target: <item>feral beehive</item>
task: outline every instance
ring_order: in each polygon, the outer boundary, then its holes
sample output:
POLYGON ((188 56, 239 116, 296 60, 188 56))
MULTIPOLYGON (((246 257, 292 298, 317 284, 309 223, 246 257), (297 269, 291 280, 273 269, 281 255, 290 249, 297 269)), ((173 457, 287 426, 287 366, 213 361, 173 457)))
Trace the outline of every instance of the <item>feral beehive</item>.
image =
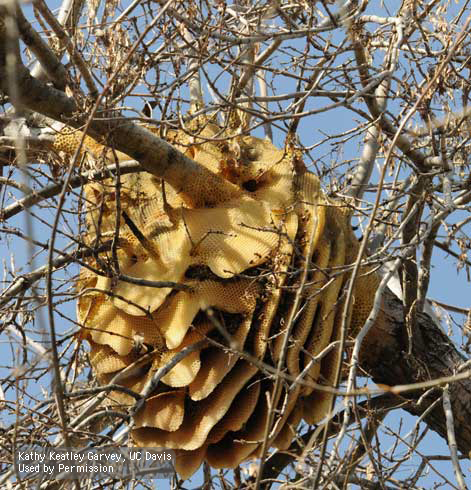
MULTIPOLYGON (((332 342, 340 338, 344 296, 342 292, 359 247, 343 207, 322 195, 317 177, 307 171, 293 152, 275 148, 270 142, 247 136, 238 136, 221 143, 221 129, 208 124, 196 138, 179 131, 168 135, 173 145, 203 166, 236 185, 239 191, 228 199, 214 190, 213 201, 218 203, 210 208, 192 207, 171 186, 144 172, 122 176, 119 205, 122 212, 116 257, 102 255, 101 264, 119 264, 101 272, 98 260, 90 263, 99 273, 83 268, 79 285, 78 320, 82 326, 82 335, 91 344, 90 361, 100 382, 105 384, 126 367, 147 359, 119 383, 139 393, 159 368, 166 365, 179 351, 200 341, 199 348, 182 359, 162 379, 135 416, 131 439, 137 446, 159 446, 176 450, 178 471, 182 477, 189 477, 205 459, 214 468, 233 468, 246 459, 258 456, 265 436, 270 446, 287 449, 302 418, 313 424, 322 419, 330 407, 331 393, 314 388, 316 384, 332 386, 341 357, 337 347, 316 362, 310 361, 332 342), (284 381, 273 398, 273 369, 281 365, 284 381), (269 393, 277 413, 268 435, 264 433, 269 414, 269 393), (147 281, 168 281, 168 288, 126 281, 124 276, 147 281)), ((117 200, 113 181, 89 183, 84 191, 88 202, 86 241, 92 245, 115 237, 117 200)), ((355 285, 354 301, 348 314, 351 334, 362 325, 371 307, 371 289, 377 277, 364 268, 355 285)), ((63 131, 56 140, 56 149, 72 153, 78 141, 75 132, 63 131)), ((136 400, 120 391, 110 393, 108 403, 131 407, 136 400)), ((87 137, 84 146, 96 154, 105 149, 87 137)))

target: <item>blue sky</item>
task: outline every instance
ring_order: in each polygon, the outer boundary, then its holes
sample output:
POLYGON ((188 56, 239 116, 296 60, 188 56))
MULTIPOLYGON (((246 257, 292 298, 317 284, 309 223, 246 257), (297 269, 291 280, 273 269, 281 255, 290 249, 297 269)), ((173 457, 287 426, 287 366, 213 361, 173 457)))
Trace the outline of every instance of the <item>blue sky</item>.
MULTIPOLYGON (((429 297, 444 303, 466 308, 470 307, 471 290, 467 269, 458 270, 457 260, 439 249, 435 249, 432 263, 433 267, 429 291, 429 297)), ((334 135, 353 129, 358 124, 359 118, 345 109, 340 108, 328 112, 319 114, 300 123, 298 133, 301 141, 307 146, 313 145, 328 134, 334 135)), ((0 240, 0 257, 5 269, 12 269, 13 265, 10 256, 14 257, 14 267, 17 275, 44 264, 45 252, 40 253, 31 264, 31 250, 23 239, 15 238, 7 239, 3 236, 0 240)), ((345 144, 339 156, 334 139, 314 149, 310 155, 320 169, 324 169, 336 163, 340 156, 345 159, 357 159, 361 151, 361 141, 353 140, 345 144)), ((5 373, 5 367, 12 359, 16 366, 21 367, 23 356, 17 345, 10 344, 11 337, 4 333, 0 339, 0 377, 5 373)), ((34 207, 31 211, 43 219, 43 224, 33 219, 32 237, 46 244, 50 233, 50 225, 54 216, 54 209, 41 209, 34 207)), ((384 425, 400 431, 401 435, 406 435, 414 426, 416 419, 401 411, 397 411, 385 418, 384 425)), ((423 454, 448 454, 448 449, 443 439, 429 432, 419 447, 423 454)), ((30 325, 29 335, 40 343, 43 337, 39 332, 43 329, 47 331, 46 316, 44 310, 41 315, 37 315, 30 325)), ((28 229, 28 213, 21 213, 9 221, 7 225, 24 231, 28 229)), ((455 479, 449 462, 435 462, 434 466, 454 483, 455 479)), ((59 309, 72 320, 75 316, 74 301, 67 301, 59 309)), ((72 323, 56 315, 56 324, 59 331, 64 331, 75 328, 72 323)), ((436 482, 442 479, 431 471, 426 479, 421 480, 422 485, 429 489, 436 482)), ((381 1, 370 2, 369 12, 385 16, 385 10, 381 8, 381 1)), ((27 388, 33 396, 43 390, 49 391, 50 386, 40 386, 31 381, 27 388)), ((55 273, 55 278, 71 279, 77 272, 78 268, 72 267, 68 271, 55 273)), ((291 80, 286 79, 277 87, 282 94, 293 88, 291 80)), ((77 221, 71 216, 67 216, 71 223, 64 225, 64 231, 73 234, 77 221)), ((462 465, 468 484, 471 485, 470 462, 466 459, 462 465)), ((393 439, 383 430, 382 448, 387 448, 393 439)), ((191 487, 201 484, 202 476, 200 471, 191 481, 191 487)), ((457 329, 453 329, 453 338, 458 347, 464 340, 456 334, 457 329)), ((68 243, 67 237, 60 237, 57 243, 57 248, 61 248, 68 243)), ((455 321, 462 324, 464 320, 462 316, 455 314, 450 317, 455 321)), ((157 481, 156 489, 167 488, 168 484, 163 481, 157 481)), ((415 455, 411 462, 410 472, 420 460, 415 455)), ((307 104, 318 105, 323 103, 322 99, 314 99, 307 104)), ((282 133, 276 133, 275 142, 282 144, 282 133)), ((325 178, 324 184, 327 191, 329 190, 329 178, 325 178)), ((369 194, 365 199, 372 200, 375 195, 369 194)), ((447 329, 449 324, 445 321, 441 324, 447 329)), ((8 399, 14 393, 12 389, 7 396, 8 399)), ((397 2, 384 2, 394 6, 397 2)), ((458 213, 456 220, 462 219, 458 213)), ((336 36, 344 34, 337 31, 336 36)), ((426 428, 422 423, 420 430, 426 428)))

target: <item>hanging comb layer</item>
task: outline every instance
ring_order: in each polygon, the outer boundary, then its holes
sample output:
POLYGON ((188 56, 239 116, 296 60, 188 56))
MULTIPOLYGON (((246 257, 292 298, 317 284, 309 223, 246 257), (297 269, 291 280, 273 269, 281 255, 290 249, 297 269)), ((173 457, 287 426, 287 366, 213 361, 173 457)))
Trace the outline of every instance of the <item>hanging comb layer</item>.
MULTIPOLYGON (((247 136, 236 136, 200 118, 193 134, 169 130, 167 140, 214 175, 214 182, 221 178, 228 184, 223 190, 215 186, 207 197, 209 182, 194 181, 194 191, 175 189, 146 173, 122 175, 119 199, 122 214, 117 216, 116 182, 109 180, 87 184, 85 191, 87 206, 85 242, 93 247, 114 239, 117 249, 89 260, 89 266, 100 274, 84 268, 79 277, 77 314, 83 337, 91 344, 90 361, 100 383, 112 381, 139 393, 148 385, 154 388, 135 417, 131 437, 137 446, 164 446, 176 450, 176 468, 182 477, 189 477, 204 460, 215 468, 233 468, 246 459, 259 456, 265 438, 268 447, 287 448, 296 434, 296 427, 302 418, 311 423, 320 421, 330 409, 333 394, 316 389, 316 385, 335 386, 343 354, 338 347, 345 301, 343 292, 358 251, 358 243, 349 225, 349 211, 322 195, 318 178, 305 170, 293 148, 277 149, 267 141, 247 136), (274 394, 273 369, 280 367, 286 378, 274 394), (267 430, 269 402, 275 413, 272 426, 267 430), (319 354, 332 342, 337 346, 322 358, 319 354), (175 363, 169 371, 160 372, 170 361, 175 363), (185 349, 195 347, 182 358, 185 349)), ((354 300, 347 313, 347 335, 354 335, 362 326, 372 307, 372 293, 378 280, 371 267, 362 267, 355 283, 354 300)), ((81 137, 79 132, 65 129, 59 136, 55 149, 72 153, 81 137)), ((87 137, 82 152, 91 157, 112 160, 116 154, 87 137)), ((107 396, 107 404, 133 407, 135 397, 114 389, 107 396)), ((119 161, 128 158, 118 154, 119 161)))

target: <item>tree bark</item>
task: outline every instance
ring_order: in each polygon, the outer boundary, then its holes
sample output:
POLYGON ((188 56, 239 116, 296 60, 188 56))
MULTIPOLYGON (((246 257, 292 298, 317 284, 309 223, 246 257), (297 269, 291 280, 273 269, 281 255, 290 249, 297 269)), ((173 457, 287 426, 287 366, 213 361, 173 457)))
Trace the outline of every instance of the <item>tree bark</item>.
MULTIPOLYGON (((412 344, 409 355, 409 340, 402 301, 387 288, 383 296, 383 302, 379 317, 366 338, 361 350, 361 366, 377 384, 391 386, 407 385, 455 375, 466 360, 453 344, 451 340, 433 320, 425 313, 417 313, 416 330, 411 334, 412 344)), ((446 421, 442 401, 442 391, 438 385, 436 388, 427 388, 404 392, 397 396, 392 392, 383 394, 361 403, 365 408, 364 413, 373 410, 388 410, 398 406, 415 416, 420 416, 430 409, 423 421, 435 432, 447 440, 446 421)), ((458 449, 467 457, 471 450, 471 378, 451 382, 449 388, 454 420, 455 435, 458 449)), ((278 451, 269 456, 265 464, 262 478, 264 490, 268 490, 277 479, 282 470, 299 456, 315 431, 310 430, 293 442, 288 451, 278 451)), ((329 426, 329 438, 337 433, 343 421, 343 411, 332 419, 329 426)), ((352 413, 351 424, 356 420, 352 413)))
MULTIPOLYGON (((417 313, 417 321, 415 329, 411 334, 411 346, 409 350, 409 340, 402 303, 391 291, 387 290, 383 298, 383 306, 380 316, 365 341, 362 352, 362 366, 377 384, 395 386, 423 382, 457 374, 467 359, 457 350, 452 341, 432 319, 424 313, 417 313)), ((453 410, 455 431, 458 448, 466 457, 471 450, 471 378, 450 382, 450 396, 453 410)), ((438 387, 402 393, 401 397, 411 401, 403 408, 414 415, 421 416, 434 403, 436 404, 423 419, 431 429, 446 439, 447 435, 445 417, 441 400, 442 390, 438 387), (417 403, 427 390, 430 392, 417 403)))

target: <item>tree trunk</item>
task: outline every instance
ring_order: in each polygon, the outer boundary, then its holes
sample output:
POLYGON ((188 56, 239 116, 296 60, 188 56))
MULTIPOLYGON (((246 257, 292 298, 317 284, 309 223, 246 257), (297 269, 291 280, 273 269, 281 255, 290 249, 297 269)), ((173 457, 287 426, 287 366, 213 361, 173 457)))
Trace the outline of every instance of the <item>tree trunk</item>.
MULTIPOLYGON (((362 366, 376 383, 393 386, 423 382, 457 374, 466 361, 463 355, 456 349, 451 340, 433 321, 429 316, 423 313, 417 314, 417 324, 411 336, 412 344, 409 350, 409 337, 407 332, 402 303, 391 291, 387 290, 383 298, 383 306, 380 317, 366 339, 362 353, 362 366)), ((468 455, 471 450, 471 378, 450 382, 450 395, 454 418, 455 432, 458 448, 464 455, 468 455)), ((428 389, 422 389, 400 395, 411 402, 403 408, 414 415, 421 416, 435 401, 439 400, 424 419, 430 428, 446 439, 446 422, 441 399, 442 392, 438 386, 434 389, 428 388, 429 392, 418 405, 417 401, 428 389)))
MULTIPOLYGON (((383 296, 383 302, 379 317, 363 343, 361 355, 361 366, 377 384, 391 386, 408 385, 450 376, 457 373, 466 360, 458 351, 450 339, 434 322, 427 314, 418 313, 416 327, 412 337, 412 345, 410 349, 402 301, 387 289, 383 296)), ((394 394, 394 390, 367 401, 367 409, 389 409, 401 404, 402 408, 415 416, 420 416, 427 411, 424 421, 435 432, 447 439, 446 423, 442 400, 442 391, 437 383, 435 388, 426 388, 394 394), (435 406, 428 411, 432 404, 435 406)), ((466 457, 471 451, 471 378, 454 381, 450 385, 449 390, 454 418, 455 435, 458 448, 466 457)), ((268 490, 277 479, 285 467, 301 454, 313 435, 314 430, 310 430, 293 442, 287 451, 279 451, 272 454, 265 463, 262 478, 264 490, 268 490)), ((329 437, 335 435, 341 427, 343 419, 343 411, 331 420, 329 428, 329 437)), ((352 413, 351 424, 356 420, 352 413)))

